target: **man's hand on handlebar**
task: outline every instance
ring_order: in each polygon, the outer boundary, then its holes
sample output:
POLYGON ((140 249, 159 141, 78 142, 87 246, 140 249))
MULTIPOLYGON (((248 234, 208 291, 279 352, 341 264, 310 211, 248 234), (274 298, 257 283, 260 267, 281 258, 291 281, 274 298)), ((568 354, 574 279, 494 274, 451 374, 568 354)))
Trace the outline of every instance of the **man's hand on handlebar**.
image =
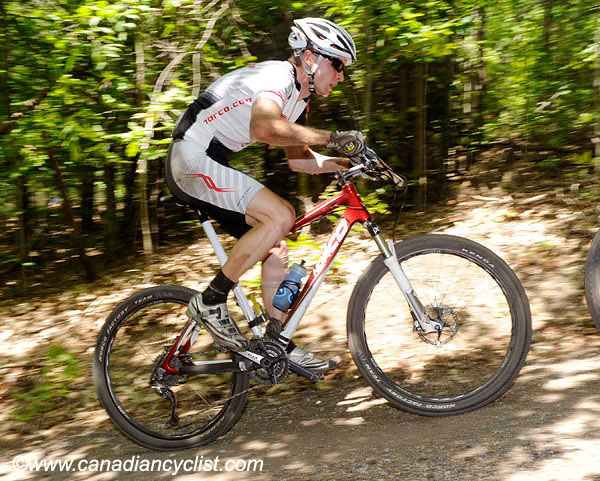
POLYGON ((354 158, 361 156, 364 152, 366 147, 364 137, 360 131, 337 131, 331 133, 330 140, 326 147, 337 150, 342 155, 347 157, 354 158))

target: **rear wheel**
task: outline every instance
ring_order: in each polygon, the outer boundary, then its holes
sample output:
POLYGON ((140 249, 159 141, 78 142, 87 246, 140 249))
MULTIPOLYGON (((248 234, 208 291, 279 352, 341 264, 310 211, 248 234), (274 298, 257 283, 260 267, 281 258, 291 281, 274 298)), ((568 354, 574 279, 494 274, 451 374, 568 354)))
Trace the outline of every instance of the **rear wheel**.
MULTIPOLYGON (((160 366, 167 353, 181 334, 189 319, 186 314, 187 304, 195 291, 180 286, 161 286, 142 290, 122 302, 108 317, 99 335, 94 356, 94 379, 99 399, 112 420, 123 433, 140 445, 157 450, 183 449, 209 443, 229 430, 239 418, 246 402, 249 379, 247 374, 236 372, 186 375, 168 374, 160 366)), ((173 358, 176 366, 182 362, 228 360, 233 359, 234 354, 217 352, 209 333, 201 329, 189 352, 173 358)))
POLYGON ((362 375, 373 388, 395 406, 413 413, 432 416, 456 414, 479 408, 498 398, 509 388, 525 362, 531 339, 531 321, 528 301, 521 283, 505 262, 487 248, 463 238, 443 235, 426 235, 401 242, 394 247, 401 266, 429 317, 444 326, 440 331, 428 334, 413 329, 414 318, 402 293, 380 256, 371 265, 358 282, 351 299, 348 314, 348 333, 351 353, 362 375))

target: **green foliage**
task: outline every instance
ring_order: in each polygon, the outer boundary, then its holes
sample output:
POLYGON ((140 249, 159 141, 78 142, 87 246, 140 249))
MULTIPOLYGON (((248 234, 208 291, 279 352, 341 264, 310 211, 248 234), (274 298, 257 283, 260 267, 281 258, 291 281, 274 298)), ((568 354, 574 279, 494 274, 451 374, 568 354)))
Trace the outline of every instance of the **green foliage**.
MULTIPOLYGON (((169 0, 81 0, 36 2, 5 0, 0 7, 0 71, 0 142, 0 154, 6 162, 0 172, 0 219, 8 226, 3 235, 8 251, 0 253, 0 262, 33 266, 33 260, 19 257, 19 250, 37 249, 48 242, 74 243, 70 229, 63 228, 65 212, 51 204, 66 205, 51 158, 58 160, 69 199, 81 224, 91 224, 83 234, 100 236, 99 250, 112 239, 135 251, 135 234, 126 237, 140 194, 134 173, 143 159, 149 173, 147 193, 149 199, 162 189, 162 164, 176 119, 192 99, 218 76, 252 62, 289 57, 287 38, 292 18, 323 16, 344 25, 356 40, 359 62, 347 69, 347 78, 328 99, 312 98, 309 125, 330 129, 360 128, 368 133, 369 143, 397 170, 419 176, 417 132, 421 113, 429 157, 426 173, 444 174, 444 158, 450 148, 459 144, 473 152, 485 141, 526 138, 533 149, 538 144, 558 151, 565 146, 588 146, 600 121, 598 40, 600 33, 598 1, 546 2, 527 0, 468 1, 330 0, 229 1, 224 9, 225 1, 169 0), (58 232, 47 241, 46 231, 53 227, 58 232), (27 225, 21 236, 16 218, 27 225), (419 85, 426 93, 419 100, 419 85)), ((262 149, 247 149, 236 157, 236 166, 263 180, 270 174, 262 149)), ((374 192, 363 197, 370 208, 381 210, 382 193, 374 192)), ((549 171, 561 167, 557 156, 540 161, 539 168, 549 171)), ((72 250, 63 249, 67 258, 72 250)))
POLYGON ((77 357, 61 346, 53 346, 48 349, 47 357, 35 386, 25 393, 12 395, 18 402, 18 406, 13 412, 13 416, 20 421, 30 421, 38 415, 52 411, 58 406, 66 402, 66 396, 71 392, 77 378, 82 376, 81 363, 77 357))

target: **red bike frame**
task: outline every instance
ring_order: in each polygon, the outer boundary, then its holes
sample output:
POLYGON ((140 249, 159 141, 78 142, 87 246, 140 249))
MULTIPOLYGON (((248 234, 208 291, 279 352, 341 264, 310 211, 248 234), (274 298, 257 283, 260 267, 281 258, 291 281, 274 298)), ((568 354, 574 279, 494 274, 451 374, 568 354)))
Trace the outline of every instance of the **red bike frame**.
MULTIPOLYGON (((319 203, 302 216, 298 218, 292 228, 291 232, 295 232, 312 222, 329 214, 340 207, 346 207, 312 271, 304 287, 293 305, 286 319, 286 325, 279 338, 284 342, 289 342, 308 306, 339 250, 351 228, 357 222, 370 222, 371 217, 359 195, 354 184, 347 182, 339 193, 330 198, 319 203)), ((168 374, 178 374, 179 370, 172 367, 170 363, 177 351, 185 355, 191 348, 194 322, 190 320, 186 325, 167 355, 161 365, 168 374)), ((232 370, 230 364, 226 363, 225 370, 232 370)), ((183 360, 184 367, 190 365, 187 361, 183 360)))
POLYGON ((319 203, 302 216, 297 219, 292 229, 293 233, 310 223, 329 214, 339 207, 347 207, 344 211, 312 271, 304 287, 292 306, 286 320, 286 324, 295 319, 293 326, 285 325, 291 329, 282 331, 284 338, 291 339, 287 335, 293 334, 312 297, 310 294, 314 292, 324 277, 345 239, 352 226, 357 222, 365 223, 372 219, 361 199, 354 184, 348 182, 339 193, 330 198, 319 203))

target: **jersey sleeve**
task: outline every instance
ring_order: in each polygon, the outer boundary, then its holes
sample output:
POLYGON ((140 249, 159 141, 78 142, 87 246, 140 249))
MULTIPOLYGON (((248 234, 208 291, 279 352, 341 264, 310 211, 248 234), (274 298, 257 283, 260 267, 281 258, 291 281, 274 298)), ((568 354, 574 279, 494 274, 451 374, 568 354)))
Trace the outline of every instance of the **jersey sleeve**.
POLYGON ((288 72, 280 68, 274 69, 269 74, 262 77, 260 87, 254 96, 254 100, 261 98, 268 98, 275 101, 282 109, 289 96, 290 90, 292 86, 291 80, 288 72))

